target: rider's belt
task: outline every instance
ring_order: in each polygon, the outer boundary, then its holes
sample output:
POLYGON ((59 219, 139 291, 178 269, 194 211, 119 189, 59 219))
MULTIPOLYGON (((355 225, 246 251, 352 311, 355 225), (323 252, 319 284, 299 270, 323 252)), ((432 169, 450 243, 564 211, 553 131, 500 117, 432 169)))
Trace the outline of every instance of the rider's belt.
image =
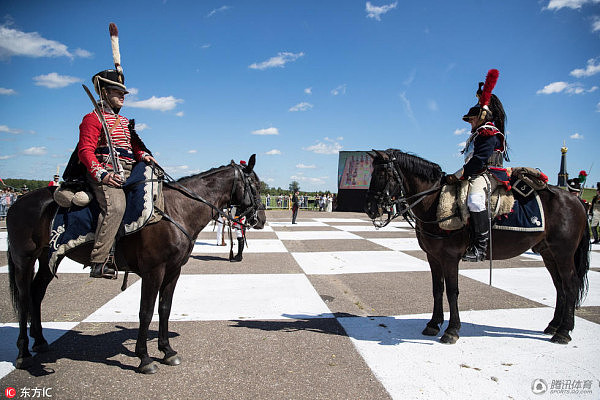
MULTIPOLYGON (((134 155, 132 151, 127 149, 117 147, 115 150, 118 154, 120 159, 128 159, 132 161, 134 161, 134 155)), ((109 155, 109 151, 108 147, 99 147, 95 150, 95 154, 109 155)))

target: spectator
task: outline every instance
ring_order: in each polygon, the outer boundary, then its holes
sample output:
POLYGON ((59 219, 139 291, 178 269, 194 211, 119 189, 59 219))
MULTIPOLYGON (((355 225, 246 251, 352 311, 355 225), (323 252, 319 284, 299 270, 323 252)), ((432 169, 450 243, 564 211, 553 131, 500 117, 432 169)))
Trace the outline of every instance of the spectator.
POLYGON ((296 224, 296 220, 298 212, 299 206, 299 199, 298 197, 299 193, 297 190, 292 197, 291 201, 292 203, 292 224, 296 224))
POLYGON ((269 209, 270 205, 270 194, 267 193, 266 198, 266 209, 269 209))
POLYGON ((53 180, 48 183, 49 188, 50 187, 55 186, 59 186, 59 182, 60 176, 57 174, 55 174, 53 180))

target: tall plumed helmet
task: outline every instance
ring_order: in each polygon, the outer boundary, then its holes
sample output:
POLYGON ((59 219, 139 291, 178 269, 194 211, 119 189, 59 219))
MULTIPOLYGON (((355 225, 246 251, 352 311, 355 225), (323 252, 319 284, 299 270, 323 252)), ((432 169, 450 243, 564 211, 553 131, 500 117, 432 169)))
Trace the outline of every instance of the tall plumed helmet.
POLYGON ((108 69, 95 74, 92 78, 93 85, 97 94, 101 95, 101 89, 115 89, 123 91, 128 94, 128 92, 124 83, 124 77, 123 70, 121 63, 119 44, 118 31, 116 24, 110 22, 109 29, 113 59, 115 69, 108 69))
POLYGON ((486 76, 485 82, 479 82, 478 88, 476 95, 478 99, 478 103, 469 109, 468 113, 463 116, 463 120, 468 121, 472 119, 470 118, 477 117, 483 122, 488 121, 492 121, 501 132, 505 132, 505 125, 506 115, 502 104, 498 97, 492 93, 492 92, 495 87, 499 77, 499 71, 496 69, 490 69, 486 76))

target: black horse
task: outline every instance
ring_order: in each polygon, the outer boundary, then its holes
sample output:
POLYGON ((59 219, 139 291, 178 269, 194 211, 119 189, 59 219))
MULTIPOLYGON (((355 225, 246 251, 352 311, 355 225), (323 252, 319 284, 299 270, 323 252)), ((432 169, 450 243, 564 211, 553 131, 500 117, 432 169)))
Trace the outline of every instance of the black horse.
MULTIPOLYGON (((254 171, 255 155, 251 155, 247 166, 243 168, 234 163, 181 179, 163 187, 165 212, 172 220, 163 219, 119 240, 116 246, 115 257, 119 266, 139 275, 142 281, 141 285, 140 322, 135 352, 141 360, 138 371, 144 373, 154 373, 158 369, 147 353, 147 337, 157 295, 160 293, 158 312, 159 316, 158 349, 164 353, 163 364, 178 365, 181 359, 169 344, 168 324, 174 290, 183 265, 187 262, 199 232, 217 215, 210 204, 221 210, 230 205, 236 205, 254 228, 261 229, 267 220, 261 205, 259 191, 259 179, 254 171)), ((48 252, 49 248, 50 224, 58 208, 53 198, 54 188, 42 188, 27 194, 18 199, 9 210, 7 217, 9 278, 13 304, 18 314, 20 333, 17 341, 18 353, 15 367, 25 369, 32 365, 32 356, 28 348, 27 321, 31 320, 30 335, 34 340, 33 352, 43 352, 48 350, 48 344, 42 334, 41 317, 41 303, 53 275, 49 268, 48 252), (34 278, 34 264, 37 259, 40 267, 34 278)), ((92 243, 74 249, 66 256, 88 266, 92 243)))
MULTIPOLYGON (((440 166, 416 156, 392 149, 370 153, 374 167, 367 197, 365 211, 374 222, 395 204, 400 206, 399 215, 412 211, 416 224, 415 228, 420 247, 426 252, 432 275, 434 304, 433 315, 422 333, 429 336, 437 335, 444 320, 443 309, 443 293, 445 284, 450 308, 449 325, 440 340, 444 343, 456 343, 461 325, 458 306, 458 264, 470 240, 467 228, 449 233, 444 231, 435 223, 443 174, 440 166)), ((574 311, 579 305, 587 290, 587 272, 589 268, 589 233, 585 209, 580 200, 563 189, 550 185, 538 192, 543 205, 546 224, 544 232, 520 232, 497 230, 493 232, 492 254, 494 259, 508 259, 519 255, 531 248, 542 256, 545 265, 550 273, 557 292, 556 306, 554 316, 544 332, 553 335, 550 341, 565 344, 571 340, 569 333, 574 327, 574 311)))

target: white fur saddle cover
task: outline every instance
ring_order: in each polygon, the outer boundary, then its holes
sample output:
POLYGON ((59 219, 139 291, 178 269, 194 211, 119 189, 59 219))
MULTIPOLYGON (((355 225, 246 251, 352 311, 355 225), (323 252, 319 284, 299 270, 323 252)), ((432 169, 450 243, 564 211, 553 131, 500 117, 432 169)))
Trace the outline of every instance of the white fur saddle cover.
MULTIPOLYGON (((449 231, 461 229, 467 222, 469 216, 469 212, 467 207, 468 181, 464 180, 454 185, 444 185, 441 190, 437 214, 437 219, 448 219, 439 223, 440 228, 449 231)), ((507 192, 503 186, 497 184, 496 180, 491 177, 492 193, 491 200, 492 218, 502 215, 510 213, 514 203, 514 197, 512 192, 507 192)))

